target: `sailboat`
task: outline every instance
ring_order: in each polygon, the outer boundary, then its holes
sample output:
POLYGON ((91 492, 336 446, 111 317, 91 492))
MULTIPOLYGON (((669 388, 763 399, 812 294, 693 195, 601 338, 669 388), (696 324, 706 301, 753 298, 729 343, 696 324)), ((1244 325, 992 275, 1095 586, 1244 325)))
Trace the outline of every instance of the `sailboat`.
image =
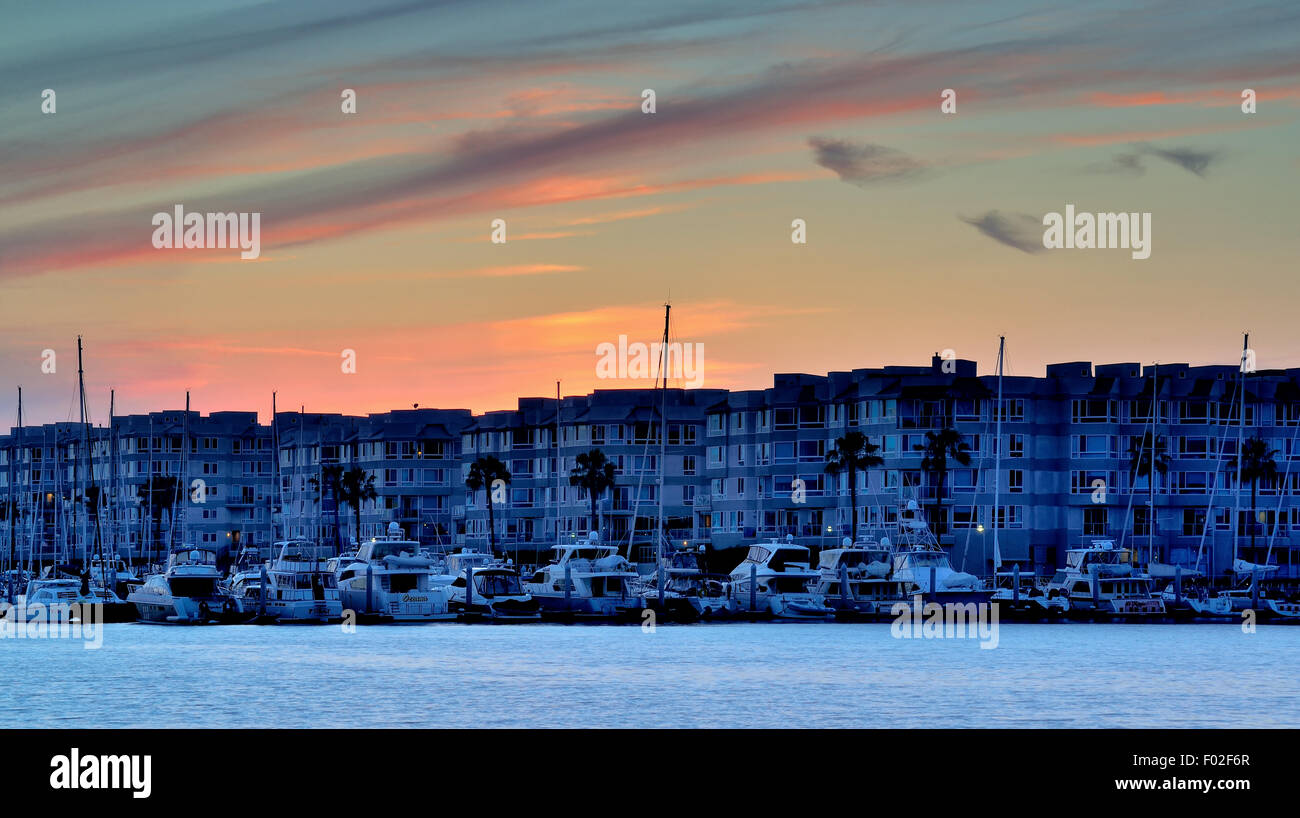
POLYGON ((657 461, 656 521, 655 532, 655 569, 653 577, 643 584, 641 598, 644 606, 671 621, 688 622, 704 619, 728 618, 737 611, 738 606, 729 596, 725 582, 719 578, 706 576, 700 561, 701 551, 689 550, 684 541, 680 549, 667 539, 664 523, 666 448, 668 436, 667 415, 667 395, 671 304, 665 304, 665 317, 657 384, 660 398, 659 429, 660 452, 657 461))
POLYGON ((101 518, 103 509, 102 496, 94 475, 94 449, 91 438, 89 416, 84 380, 82 337, 77 336, 78 366, 79 409, 85 455, 85 462, 81 469, 81 511, 91 531, 82 530, 81 552, 83 556, 83 567, 80 573, 84 574, 82 601, 103 605, 103 622, 127 622, 136 618, 135 607, 119 597, 109 575, 105 576, 104 569, 107 565, 103 547, 101 518), (93 570, 97 562, 100 571, 98 577, 93 570))

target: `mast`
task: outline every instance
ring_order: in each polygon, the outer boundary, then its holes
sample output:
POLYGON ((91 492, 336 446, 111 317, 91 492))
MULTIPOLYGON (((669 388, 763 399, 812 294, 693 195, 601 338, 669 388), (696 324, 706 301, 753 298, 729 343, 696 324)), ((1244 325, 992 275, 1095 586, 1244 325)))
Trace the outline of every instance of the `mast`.
POLYGON ((10 448, 8 489, 7 496, 7 516, 9 523, 9 551, 7 592, 7 597, 10 604, 14 602, 14 572, 16 568, 16 508, 13 497, 16 471, 14 461, 21 451, 22 425, 22 391, 19 385, 18 390, 18 424, 16 440, 16 445, 10 448))
POLYGON ((152 524, 154 511, 153 504, 153 476, 154 472, 153 463, 154 439, 152 433, 152 412, 148 420, 148 474, 145 503, 148 513, 146 517, 142 517, 141 522, 143 527, 142 536, 142 541, 147 538, 151 557, 155 545, 153 537, 153 528, 152 524))
POLYGON ((188 530, 188 505, 192 499, 188 472, 190 443, 189 430, 190 394, 187 389, 186 398, 185 413, 183 423, 183 438, 181 456, 181 476, 178 482, 178 488, 183 498, 181 506, 181 536, 180 543, 183 548, 188 546, 187 534, 188 530))
MULTIPOLYGON (((277 505, 283 508, 283 500, 281 482, 279 474, 279 455, 276 398, 276 392, 272 392, 272 416, 271 430, 273 465, 272 469, 273 491, 269 496, 270 506, 270 540, 267 547, 272 550, 277 539, 276 534, 276 511, 277 505)), ((360 540, 360 532, 357 532, 358 543, 360 540)))
MULTIPOLYGON (((115 390, 110 389, 109 442, 109 456, 110 472, 109 476, 110 510, 110 530, 112 534, 112 552, 115 559, 119 553, 118 540, 118 519, 117 462, 117 450, 115 432, 115 390)), ((107 567, 101 566, 102 570, 106 573, 107 567)))
POLYGON ((1001 567, 1002 562, 998 535, 999 529, 998 523, 1000 496, 1000 468, 1002 443, 1003 385, 1005 336, 1000 336, 997 364, 997 381, 998 385, 995 424, 995 465, 993 477, 994 498, 992 520, 994 577, 1001 567))
POLYGON ((664 594, 663 569, 663 501, 665 489, 664 479, 666 454, 667 422, 666 413, 669 341, 670 304, 665 304, 665 317, 660 374, 662 379, 661 390, 661 407, 660 424, 661 442, 658 469, 656 540, 656 558, 659 574, 659 580, 656 584, 660 604, 662 607, 664 594))
POLYGON ((1234 490, 1233 535, 1233 569, 1235 570, 1238 557, 1240 502, 1241 488, 1244 423, 1245 392, 1244 388, 1249 334, 1244 332, 1243 350, 1239 365, 1239 411, 1238 436, 1236 454, 1236 473, 1234 490))
POLYGON ((554 501, 556 516, 555 530, 556 544, 561 544, 561 494, 562 490, 561 475, 562 464, 561 449, 561 401, 560 380, 556 381, 556 408, 555 431, 556 448, 555 469, 555 478, 556 484, 554 501))
POLYGON ((1158 417, 1158 363, 1153 363, 1152 420, 1149 455, 1150 459, 1148 479, 1149 487, 1148 512, 1148 573, 1151 563, 1155 561, 1155 546, 1156 520, 1154 507, 1155 491, 1154 485, 1157 478, 1156 455, 1158 417))
MULTIPOLYGON (((93 473, 93 453, 84 382, 84 372, 82 364, 82 338, 78 335, 78 366, 79 408, 86 454, 86 462, 82 470, 82 502, 86 505, 85 514, 86 526, 90 525, 91 494, 95 495, 93 500, 95 511, 94 529, 91 533, 94 542, 95 550, 102 567, 103 561, 102 542, 98 517, 100 503, 93 473)), ((83 568, 89 571, 90 549, 83 534, 82 548, 83 552, 83 568)))

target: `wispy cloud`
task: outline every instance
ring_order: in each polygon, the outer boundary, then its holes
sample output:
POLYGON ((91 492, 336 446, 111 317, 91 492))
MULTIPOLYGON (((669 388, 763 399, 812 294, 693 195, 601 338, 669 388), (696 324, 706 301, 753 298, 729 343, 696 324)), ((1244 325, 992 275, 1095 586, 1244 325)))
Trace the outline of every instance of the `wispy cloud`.
POLYGON ((1114 155, 1109 161, 1091 164, 1085 169, 1089 172, 1098 173, 1116 173, 1135 176, 1142 176, 1146 170, 1143 157, 1153 156, 1173 164, 1203 179, 1210 166, 1222 158, 1222 150, 1204 150, 1182 147, 1162 148, 1146 144, 1134 145, 1134 150, 1114 155))
POLYGON ((959 217, 964 222, 974 227, 981 233, 998 242, 1026 253, 1037 253, 1043 250, 1041 221, 1033 216, 1021 213, 1004 214, 996 210, 990 210, 975 218, 959 217))
POLYGON ((882 181, 892 181, 917 177, 927 168, 926 164, 899 150, 876 144, 855 144, 842 140, 815 137, 809 140, 817 164, 834 172, 845 182, 861 187, 882 181))

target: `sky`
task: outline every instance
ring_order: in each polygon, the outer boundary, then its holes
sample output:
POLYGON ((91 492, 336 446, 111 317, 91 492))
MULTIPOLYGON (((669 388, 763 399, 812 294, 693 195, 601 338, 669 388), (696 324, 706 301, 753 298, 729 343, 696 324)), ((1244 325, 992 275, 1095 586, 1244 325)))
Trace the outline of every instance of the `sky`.
POLYGON ((1234 363, 1247 330, 1260 368, 1300 366, 1294 314, 1300 157, 1300 7, 1293 3, 1119 2, 1115 3, 763 2, 219 2, 204 0, 100 4, 0 2, 0 341, 0 426, 13 423, 19 385, 28 423, 77 418, 76 336, 83 335, 91 419, 106 421, 110 388, 120 414, 182 407, 188 389, 195 409, 269 412, 273 389, 280 407, 361 414, 411 406, 509 410, 519 397, 651 384, 596 377, 599 344, 659 340, 665 302, 673 304, 672 341, 701 345, 705 388, 770 387, 773 374, 921 364, 945 349, 993 372, 999 335, 1007 335, 1007 374, 1039 375, 1055 361, 1234 363), (1078 211, 1150 213, 1151 257, 1139 260, 1123 249, 1044 250, 1042 218, 1070 204, 1078 211), (260 213, 260 257, 244 260, 237 249, 156 249, 153 214, 184 211, 260 213), (955 91, 955 113, 941 111, 943 89, 955 91), (1256 112, 1242 112, 1245 88, 1256 92, 1256 112), (491 241, 495 219, 505 220, 505 243, 491 241), (356 92, 355 114, 343 112, 344 89, 356 92), (792 242, 794 220, 804 222, 806 243, 792 242))

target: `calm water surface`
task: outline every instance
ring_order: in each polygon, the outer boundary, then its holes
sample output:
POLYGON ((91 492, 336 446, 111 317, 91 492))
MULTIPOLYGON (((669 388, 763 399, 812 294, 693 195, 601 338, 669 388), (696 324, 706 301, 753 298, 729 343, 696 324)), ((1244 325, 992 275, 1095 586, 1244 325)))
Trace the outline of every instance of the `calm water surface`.
POLYGON ((634 626, 497 626, 446 624, 357 628, 352 634, 333 627, 165 627, 130 624, 107 625, 98 651, 71 640, 0 639, 0 727, 749 727, 1300 727, 1300 627, 1261 627, 1252 635, 1230 625, 1101 625, 1002 624, 998 648, 982 651, 977 640, 895 640, 887 624, 726 624, 659 627, 653 634, 634 626))

